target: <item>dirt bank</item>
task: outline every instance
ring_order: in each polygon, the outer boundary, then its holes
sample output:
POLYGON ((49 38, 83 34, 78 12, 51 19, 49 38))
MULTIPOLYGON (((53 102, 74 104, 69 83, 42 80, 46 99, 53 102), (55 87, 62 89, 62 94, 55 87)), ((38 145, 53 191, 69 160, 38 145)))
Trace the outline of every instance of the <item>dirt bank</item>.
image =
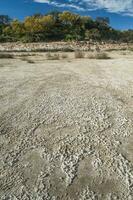
POLYGON ((10 52, 17 51, 27 51, 25 52, 34 51, 71 51, 79 50, 88 51, 92 51, 97 49, 97 48, 101 50, 122 50, 133 49, 133 44, 121 43, 120 44, 116 43, 108 43, 100 42, 102 43, 94 42, 84 41, 78 42, 74 42, 70 41, 72 42, 53 42, 35 43, 0 43, 0 51, 6 51, 10 52))

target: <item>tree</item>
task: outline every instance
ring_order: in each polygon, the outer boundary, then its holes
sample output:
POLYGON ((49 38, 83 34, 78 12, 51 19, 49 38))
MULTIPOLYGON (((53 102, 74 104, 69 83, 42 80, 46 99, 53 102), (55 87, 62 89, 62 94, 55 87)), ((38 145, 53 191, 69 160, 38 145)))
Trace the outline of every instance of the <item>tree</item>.
POLYGON ((62 23, 66 25, 73 26, 73 25, 77 25, 78 21, 79 23, 80 17, 80 16, 76 14, 70 13, 72 12, 64 11, 63 13, 59 14, 59 18, 61 22, 62 23))
POLYGON ((55 11, 48 12, 45 16, 49 15, 52 16, 55 21, 57 21, 55 20, 59 21, 59 14, 63 13, 62 12, 54 10, 55 11))
POLYGON ((28 36, 31 41, 40 41, 46 39, 51 36, 52 30, 54 25, 54 21, 52 16, 50 15, 46 15, 48 16, 41 16, 37 17, 35 16, 27 17, 24 22, 24 25, 27 37, 26 35, 27 40, 28 38, 28 36))
POLYGON ((110 24, 110 20, 109 17, 97 17, 96 20, 96 22, 100 23, 107 26, 110 24))
POLYGON ((11 22, 11 18, 7 15, 0 15, 0 25, 6 25, 10 23, 11 22))
POLYGON ((116 41, 129 42, 133 42, 133 30, 123 31, 119 31, 114 29, 109 25, 110 21, 108 17, 98 17, 94 20, 88 16, 81 16, 77 14, 66 11, 62 12, 54 11, 43 15, 39 13, 26 17, 24 21, 22 22, 18 20, 11 20, 9 16, 5 15, 0 15, 0 42, 12 41, 35 42, 39 42, 49 40, 49 41, 56 40, 85 40, 83 39, 91 40, 89 39, 95 40, 102 41, 100 40, 107 41, 111 41, 109 40, 116 41))
POLYGON ((20 22, 17 20, 13 20, 11 23, 11 28, 14 35, 15 33, 15 36, 19 38, 25 34, 25 29, 24 24, 20 22))
POLYGON ((84 29, 90 29, 95 28, 94 23, 94 22, 91 17, 87 16, 82 16, 81 19, 82 23, 84 27, 84 29))
POLYGON ((65 39, 67 36, 67 39, 69 34, 69 38, 72 38, 78 40, 82 38, 83 34, 83 29, 81 17, 79 15, 71 13, 67 11, 62 12, 64 13, 59 14, 59 17, 60 21, 64 28, 64 33, 65 39))
POLYGON ((87 30, 85 34, 86 37, 84 37, 88 40, 92 39, 93 40, 100 40, 101 39, 101 35, 99 30, 97 29, 90 29, 92 30, 87 30))

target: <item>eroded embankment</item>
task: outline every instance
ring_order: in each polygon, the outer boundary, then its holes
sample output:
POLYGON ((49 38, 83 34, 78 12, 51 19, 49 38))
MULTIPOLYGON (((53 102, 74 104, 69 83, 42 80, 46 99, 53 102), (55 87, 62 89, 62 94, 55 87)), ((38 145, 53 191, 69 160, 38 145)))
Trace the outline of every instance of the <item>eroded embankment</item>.
POLYGON ((133 44, 121 43, 120 44, 116 43, 112 43, 100 42, 102 43, 97 42, 85 41, 79 41, 75 42, 73 41, 69 42, 65 42, 59 41, 61 42, 52 42, 34 43, 18 43, 20 42, 14 43, 0 43, 0 51, 3 52, 3 51, 8 52, 31 52, 29 51, 38 52, 44 52, 51 51, 55 52, 59 51, 63 51, 67 52, 79 50, 87 51, 100 50, 109 50, 107 51, 116 50, 128 50, 133 49, 133 44))

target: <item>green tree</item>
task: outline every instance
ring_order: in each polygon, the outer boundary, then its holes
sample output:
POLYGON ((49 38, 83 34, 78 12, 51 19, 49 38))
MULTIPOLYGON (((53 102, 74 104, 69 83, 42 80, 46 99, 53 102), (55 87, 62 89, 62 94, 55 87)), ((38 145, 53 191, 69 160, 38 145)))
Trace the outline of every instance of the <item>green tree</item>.
POLYGON ((13 20, 11 23, 11 27, 12 31, 15 36, 15 37, 20 38, 25 34, 25 29, 24 24, 20 22, 17 20, 13 20))
POLYGON ((91 30, 87 30, 85 34, 85 38, 88 40, 92 39, 93 40, 100 40, 101 39, 101 35, 99 30, 97 29, 89 29, 91 30))
POLYGON ((110 21, 109 17, 97 17, 96 20, 96 22, 100 23, 106 26, 109 26, 110 22, 110 21))
POLYGON ((81 17, 79 15, 71 13, 67 11, 62 12, 64 13, 59 14, 59 17, 60 21, 64 28, 63 32, 64 30, 64 33, 65 39, 70 38, 74 38, 72 39, 78 40, 82 38, 83 34, 83 29, 81 17))
POLYGON ((88 16, 81 16, 77 14, 66 11, 62 12, 54 11, 43 15, 39 13, 26 17, 22 23, 18 20, 11 20, 9 16, 5 15, 0 15, 0 42, 12 41, 35 42, 58 40, 82 40, 86 39, 88 40, 93 39, 91 40, 106 41, 114 41, 129 42, 133 42, 133 30, 123 31, 119 31, 114 29, 110 27, 110 21, 108 17, 98 17, 94 20, 88 16))
POLYGON ((7 15, 0 15, 0 25, 6 25, 10 23, 11 22, 11 18, 7 15))

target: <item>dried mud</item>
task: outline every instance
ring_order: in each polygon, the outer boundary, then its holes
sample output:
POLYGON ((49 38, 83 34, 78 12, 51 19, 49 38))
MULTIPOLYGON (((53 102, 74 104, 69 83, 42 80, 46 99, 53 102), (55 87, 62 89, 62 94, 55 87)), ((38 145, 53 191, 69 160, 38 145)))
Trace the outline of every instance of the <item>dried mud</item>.
POLYGON ((55 61, 51 61, 43 60, 43 53, 40 61, 34 56, 35 63, 30 64, 20 59, 4 59, 0 60, 1 67, 0 68, 0 199, 3 200, 133 200, 133 89, 133 59, 132 55, 122 56, 117 52, 112 59, 108 60, 70 59, 55 61))

